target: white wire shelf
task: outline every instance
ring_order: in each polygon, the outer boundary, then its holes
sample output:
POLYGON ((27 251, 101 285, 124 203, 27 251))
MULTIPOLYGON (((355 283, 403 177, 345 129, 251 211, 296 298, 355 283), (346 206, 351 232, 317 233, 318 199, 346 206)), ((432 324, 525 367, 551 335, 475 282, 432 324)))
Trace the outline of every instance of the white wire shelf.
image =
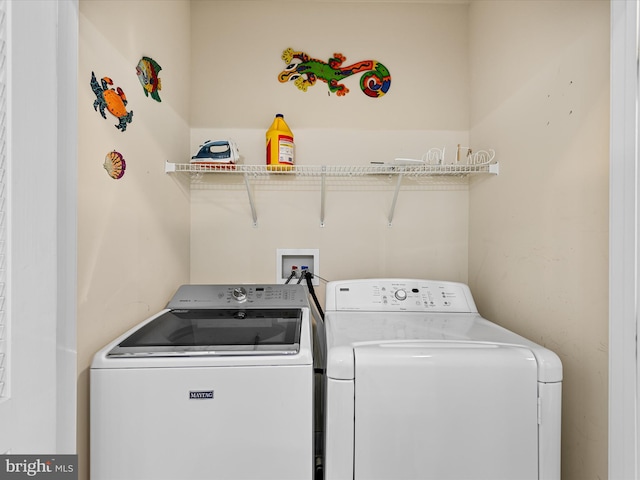
POLYGON ((173 173, 184 172, 194 174, 243 174, 251 210, 253 225, 257 227, 257 215, 250 183, 252 179, 263 178, 283 178, 283 176, 304 177, 317 177, 321 179, 321 200, 320 225, 324 227, 326 188, 325 178, 330 177, 358 177, 382 175, 398 177, 388 218, 388 226, 392 225, 397 200, 403 177, 448 176, 464 176, 480 174, 499 174, 499 164, 494 161, 495 152, 493 150, 471 153, 471 149, 458 147, 455 163, 444 162, 444 149, 432 148, 420 160, 397 159, 392 163, 360 165, 310 165, 276 166, 237 164, 173 163, 166 161, 165 166, 165 173, 173 173), (462 150, 467 152, 465 162, 458 161, 462 150))
POLYGON ((499 163, 479 164, 402 165, 384 164, 358 165, 331 165, 319 166, 295 165, 290 167, 258 165, 223 164, 215 165, 188 163, 177 163, 165 162, 165 173, 175 173, 179 172, 198 173, 233 174, 246 174, 254 176, 268 176, 273 174, 299 176, 319 177, 323 176, 336 177, 341 177, 375 175, 396 175, 400 174, 408 176, 462 175, 485 174, 499 174, 499 163))

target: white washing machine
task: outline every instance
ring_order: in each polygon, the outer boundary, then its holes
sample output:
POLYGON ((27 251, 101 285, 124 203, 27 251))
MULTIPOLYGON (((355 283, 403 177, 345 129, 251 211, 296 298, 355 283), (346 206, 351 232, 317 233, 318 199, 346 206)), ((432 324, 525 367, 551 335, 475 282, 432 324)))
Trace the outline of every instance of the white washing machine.
POLYGON ((560 480, 560 436, 562 364, 554 353, 479 316, 468 286, 459 283, 401 279, 372 279, 329 282, 326 293, 325 330, 327 352, 325 404, 325 479, 390 480, 560 480))
POLYGON ((313 478, 314 460, 313 431, 313 360, 310 310, 305 288, 300 285, 187 285, 181 287, 165 309, 118 338, 96 354, 91 367, 90 457, 91 480, 237 480, 274 479, 304 480, 313 478))

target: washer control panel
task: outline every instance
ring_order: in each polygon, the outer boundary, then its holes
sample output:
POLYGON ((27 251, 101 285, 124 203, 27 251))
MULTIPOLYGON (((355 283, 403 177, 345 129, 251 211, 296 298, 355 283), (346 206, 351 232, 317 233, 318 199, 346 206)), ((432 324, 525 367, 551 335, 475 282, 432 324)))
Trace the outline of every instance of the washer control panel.
POLYGON ((359 280, 329 282, 327 286, 326 301, 326 311, 354 310, 371 311, 406 311, 419 312, 478 313, 468 286, 461 283, 442 281, 399 279, 367 279, 359 280))
POLYGON ((263 284, 265 285, 242 284, 244 285, 184 285, 180 287, 167 305, 168 309, 198 309, 227 308, 236 306, 247 307, 280 308, 285 307, 303 307, 308 305, 305 287, 301 285, 263 284))

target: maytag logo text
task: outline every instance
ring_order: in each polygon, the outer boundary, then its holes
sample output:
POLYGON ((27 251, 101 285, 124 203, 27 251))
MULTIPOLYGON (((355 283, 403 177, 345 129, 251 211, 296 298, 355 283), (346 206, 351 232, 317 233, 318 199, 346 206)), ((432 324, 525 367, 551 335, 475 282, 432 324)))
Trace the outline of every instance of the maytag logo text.
POLYGON ((205 391, 190 391, 189 394, 189 399, 213 399, 214 397, 214 391, 212 390, 209 390, 205 391))

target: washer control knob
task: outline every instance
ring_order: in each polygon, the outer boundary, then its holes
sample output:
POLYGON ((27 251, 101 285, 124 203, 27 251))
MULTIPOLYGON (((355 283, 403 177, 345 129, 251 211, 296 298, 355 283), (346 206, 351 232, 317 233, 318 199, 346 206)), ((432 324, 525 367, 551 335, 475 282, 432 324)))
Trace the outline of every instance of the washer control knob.
POLYGON ((406 300, 407 296, 407 294, 405 290, 404 289, 400 289, 395 292, 395 298, 400 301, 402 301, 406 300))
POLYGON ((245 301, 247 297, 247 293, 245 288, 243 287, 235 287, 232 293, 233 297, 236 301, 241 302, 245 301))

